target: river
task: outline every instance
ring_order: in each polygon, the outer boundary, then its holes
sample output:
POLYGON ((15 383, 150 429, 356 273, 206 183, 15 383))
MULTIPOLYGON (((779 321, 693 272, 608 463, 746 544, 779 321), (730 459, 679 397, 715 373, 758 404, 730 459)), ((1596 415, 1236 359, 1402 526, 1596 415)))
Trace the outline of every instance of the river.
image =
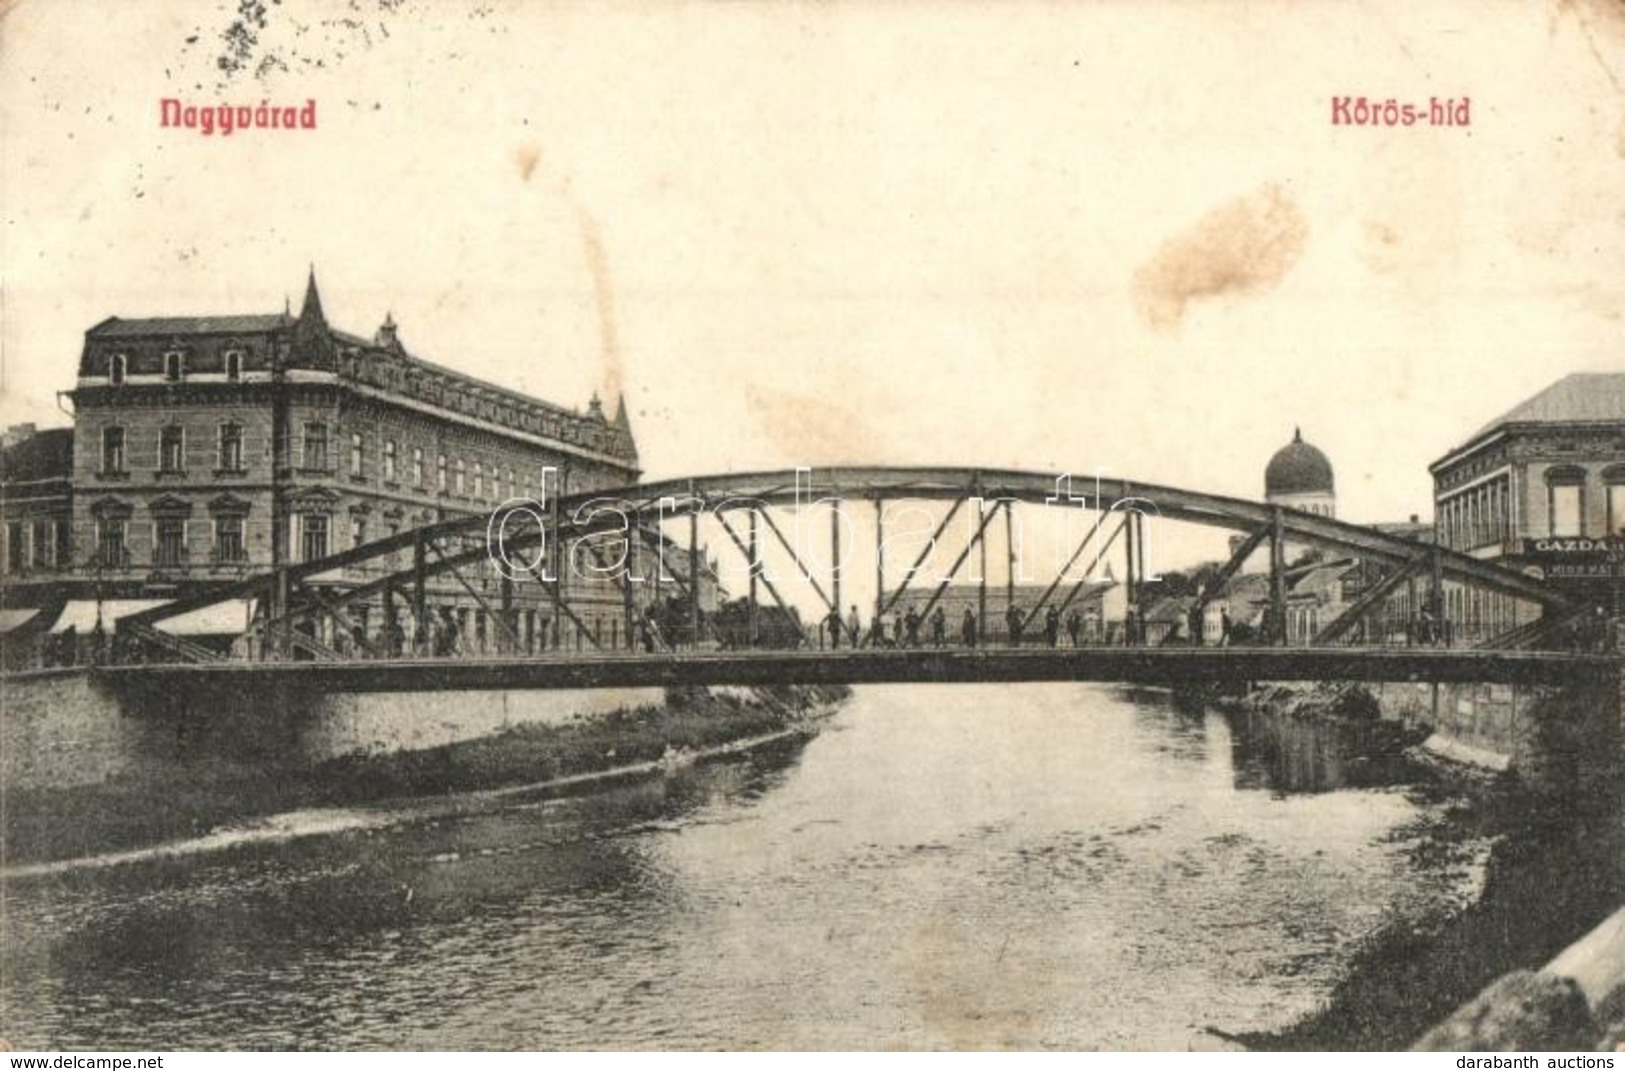
POLYGON ((1089 685, 864 687, 813 738, 571 798, 471 797, 292 815, 161 858, 83 862, 6 879, 0 1021, 15 1048, 560 1048, 1189 1047, 1215 1036, 1285 1031, 1333 998, 1369 937, 1452 919, 1483 892, 1490 838, 1458 832, 1436 850, 1461 801, 1396 759, 1373 755, 1349 729, 1263 723, 1182 706, 1163 694, 1089 685))

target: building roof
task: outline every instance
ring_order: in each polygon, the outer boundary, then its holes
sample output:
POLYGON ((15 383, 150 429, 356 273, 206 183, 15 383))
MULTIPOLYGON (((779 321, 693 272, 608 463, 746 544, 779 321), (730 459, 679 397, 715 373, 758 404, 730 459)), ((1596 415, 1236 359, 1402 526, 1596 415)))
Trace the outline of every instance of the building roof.
POLYGON ((1187 617, 1196 600, 1189 596, 1168 596, 1157 601, 1144 613, 1145 623, 1180 622, 1187 617))
MULTIPOLYGON (((587 414, 416 356, 401 345, 391 312, 376 339, 340 331, 327 322, 312 267, 299 315, 286 311, 274 314, 133 318, 110 317, 90 329, 80 367, 80 378, 107 375, 107 350, 129 351, 130 372, 154 372, 159 353, 171 338, 196 338, 201 368, 220 367, 219 340, 205 341, 204 336, 263 336, 270 340, 263 348, 252 344, 247 362, 282 360, 292 369, 339 370, 341 375, 364 384, 399 392, 406 389, 401 378, 390 376, 388 366, 417 369, 469 399, 508 404, 537 421, 558 421, 569 431, 559 432, 577 446, 600 451, 635 467, 638 452, 623 402, 612 421, 596 403, 587 414), (269 356, 272 347, 285 342, 280 358, 269 356)), ((432 402, 447 408, 458 408, 441 402, 437 385, 432 402)), ((503 422, 520 427, 521 417, 503 422)))
POLYGON ((0 483, 15 484, 54 479, 67 479, 72 475, 73 428, 50 428, 33 434, 5 448, 0 457, 0 483))
MULTIPOLYGON (((399 346, 389 352, 393 358, 424 371, 504 398, 513 402, 554 413, 559 416, 582 420, 589 419, 577 409, 536 397, 416 355, 399 346)), ((350 332, 329 327, 329 333, 337 342, 375 354, 380 349, 374 341, 350 332)))
POLYGON ((1289 578, 1288 585, 1291 593, 1307 593, 1312 594, 1324 592, 1340 580, 1347 574, 1358 569, 1360 565, 1351 559, 1342 559, 1337 561, 1315 564, 1304 571, 1298 576, 1289 578))
POLYGON ((1233 577, 1224 590, 1223 597, 1232 603, 1251 602, 1267 602, 1270 597, 1270 576, 1266 573, 1242 573, 1233 577))
POLYGON ((1331 464, 1323 452, 1303 440, 1300 429, 1295 429, 1293 440, 1275 454, 1268 463, 1265 473, 1265 497, 1283 494, 1332 493, 1334 489, 1334 477, 1331 464))
POLYGON ((127 319, 112 317, 96 325, 87 333, 93 338, 137 338, 157 336, 180 336, 214 334, 238 334, 261 333, 288 326, 292 321, 284 314, 265 315, 255 314, 235 315, 167 317, 127 319))
POLYGON ((1467 442, 1477 440, 1504 425, 1524 423, 1589 423, 1625 421, 1625 373, 1581 372, 1568 375, 1512 408, 1474 433, 1467 442))

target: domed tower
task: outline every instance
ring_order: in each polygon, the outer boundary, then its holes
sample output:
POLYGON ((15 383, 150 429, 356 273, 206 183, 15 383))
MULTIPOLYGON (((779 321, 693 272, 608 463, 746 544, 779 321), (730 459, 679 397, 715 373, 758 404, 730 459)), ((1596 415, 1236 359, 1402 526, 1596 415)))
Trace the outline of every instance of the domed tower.
POLYGON ((1300 429, 1295 429, 1293 440, 1271 458, 1265 470, 1265 497, 1267 502, 1329 517, 1335 517, 1335 495, 1333 467, 1323 452, 1303 440, 1300 429))

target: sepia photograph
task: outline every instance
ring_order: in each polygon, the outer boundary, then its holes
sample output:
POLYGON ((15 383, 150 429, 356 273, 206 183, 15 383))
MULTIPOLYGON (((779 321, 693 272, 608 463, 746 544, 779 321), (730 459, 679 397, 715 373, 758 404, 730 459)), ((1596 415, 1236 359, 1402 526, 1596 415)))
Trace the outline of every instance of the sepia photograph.
POLYGON ((128 1053, 125 1068, 165 1068, 162 1054, 512 1052, 1566 1052, 1570 1067, 1611 1068, 1625 1042, 1625 13, 1620 0, 1211 0, 606 0, 0 0, 0 1050, 128 1053))

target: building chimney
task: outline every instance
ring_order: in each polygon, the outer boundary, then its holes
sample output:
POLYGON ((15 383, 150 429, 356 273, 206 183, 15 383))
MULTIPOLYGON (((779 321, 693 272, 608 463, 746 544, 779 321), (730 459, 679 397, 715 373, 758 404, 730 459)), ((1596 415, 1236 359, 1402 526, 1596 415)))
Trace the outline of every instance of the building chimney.
POLYGON ((386 312, 386 318, 378 330, 375 340, 376 344, 380 347, 396 351, 400 350, 397 327, 391 313, 386 312))

